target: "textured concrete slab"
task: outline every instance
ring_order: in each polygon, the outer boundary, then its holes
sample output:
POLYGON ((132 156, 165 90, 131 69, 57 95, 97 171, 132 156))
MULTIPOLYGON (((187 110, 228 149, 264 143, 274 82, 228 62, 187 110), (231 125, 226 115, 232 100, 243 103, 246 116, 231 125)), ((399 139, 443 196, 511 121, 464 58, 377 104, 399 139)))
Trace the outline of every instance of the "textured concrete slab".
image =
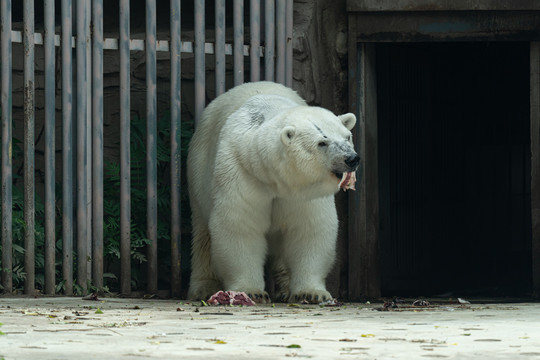
POLYGON ((0 298, 0 350, 0 359, 128 359, 132 358, 195 359, 203 358, 276 359, 294 357, 320 359, 392 359, 444 358, 455 359, 540 359, 540 303, 504 304, 440 305, 428 307, 415 307, 402 305, 390 311, 380 311, 382 304, 367 304, 349 303, 339 307, 321 307, 317 305, 293 305, 281 304, 250 307, 207 307, 176 301, 105 298, 100 301, 86 301, 79 298, 0 298))

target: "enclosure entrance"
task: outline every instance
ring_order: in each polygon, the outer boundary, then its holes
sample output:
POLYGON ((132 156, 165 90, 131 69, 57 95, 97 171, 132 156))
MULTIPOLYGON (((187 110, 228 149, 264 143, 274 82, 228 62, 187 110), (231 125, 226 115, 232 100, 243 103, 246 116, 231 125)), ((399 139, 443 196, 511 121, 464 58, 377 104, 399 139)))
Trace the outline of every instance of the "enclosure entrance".
POLYGON ((380 218, 380 267, 382 295, 434 295, 451 292, 458 296, 517 296, 530 293, 532 285, 531 214, 531 162, 529 75, 530 43, 504 42, 470 42, 466 43, 380 43, 375 45, 376 65, 380 218))

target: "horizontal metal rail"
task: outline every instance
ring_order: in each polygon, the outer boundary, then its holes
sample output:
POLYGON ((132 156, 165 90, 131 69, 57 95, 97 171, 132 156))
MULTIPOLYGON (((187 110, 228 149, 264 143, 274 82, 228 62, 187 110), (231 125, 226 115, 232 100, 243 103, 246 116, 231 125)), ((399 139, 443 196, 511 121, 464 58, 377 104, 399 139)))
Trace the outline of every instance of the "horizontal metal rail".
MULTIPOLYGON (((103 43, 103 50, 119 50, 119 40, 115 38, 104 38, 103 43)), ((130 51, 145 51, 145 40, 141 39, 130 39, 130 51)), ((161 52, 170 52, 170 40, 156 40, 156 51, 161 52)), ((194 43, 190 41, 181 41, 181 53, 194 53, 194 43)), ((12 43, 23 43, 23 35, 21 31, 17 31, 11 30, 12 39, 12 43)), ((34 33, 34 45, 44 45, 44 38, 42 33, 34 33)), ((215 44, 207 42, 205 44, 205 54, 215 54, 215 44)), ((233 55, 233 44, 225 44, 225 55, 233 55)), ((243 45, 243 56, 250 56, 250 45, 243 45)), ((61 45, 61 35, 55 35, 54 40, 55 46, 60 47, 61 45)), ((264 57, 264 46, 259 46, 259 56, 264 57)), ((72 36, 72 47, 76 48, 76 37, 72 36)))

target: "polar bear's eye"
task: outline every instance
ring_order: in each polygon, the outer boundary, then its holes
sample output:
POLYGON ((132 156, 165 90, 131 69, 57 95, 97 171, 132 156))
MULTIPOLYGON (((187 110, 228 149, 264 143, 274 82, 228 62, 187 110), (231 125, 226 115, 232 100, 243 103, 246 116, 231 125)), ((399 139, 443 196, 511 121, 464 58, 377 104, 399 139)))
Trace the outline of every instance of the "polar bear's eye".
POLYGON ((318 144, 319 147, 324 147, 328 146, 328 142, 324 141, 320 141, 318 144))

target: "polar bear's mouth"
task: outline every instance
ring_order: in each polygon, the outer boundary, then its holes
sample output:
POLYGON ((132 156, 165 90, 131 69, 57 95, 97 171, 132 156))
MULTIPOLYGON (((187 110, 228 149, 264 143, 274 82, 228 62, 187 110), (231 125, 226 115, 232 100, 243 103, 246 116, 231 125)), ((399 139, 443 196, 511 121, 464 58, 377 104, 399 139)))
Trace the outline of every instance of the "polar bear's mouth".
POLYGON ((355 190, 356 175, 355 172, 346 172, 344 173, 334 173, 338 179, 342 178, 341 179, 338 185, 338 190, 344 189, 342 190, 346 191, 349 189, 354 190, 355 190))

